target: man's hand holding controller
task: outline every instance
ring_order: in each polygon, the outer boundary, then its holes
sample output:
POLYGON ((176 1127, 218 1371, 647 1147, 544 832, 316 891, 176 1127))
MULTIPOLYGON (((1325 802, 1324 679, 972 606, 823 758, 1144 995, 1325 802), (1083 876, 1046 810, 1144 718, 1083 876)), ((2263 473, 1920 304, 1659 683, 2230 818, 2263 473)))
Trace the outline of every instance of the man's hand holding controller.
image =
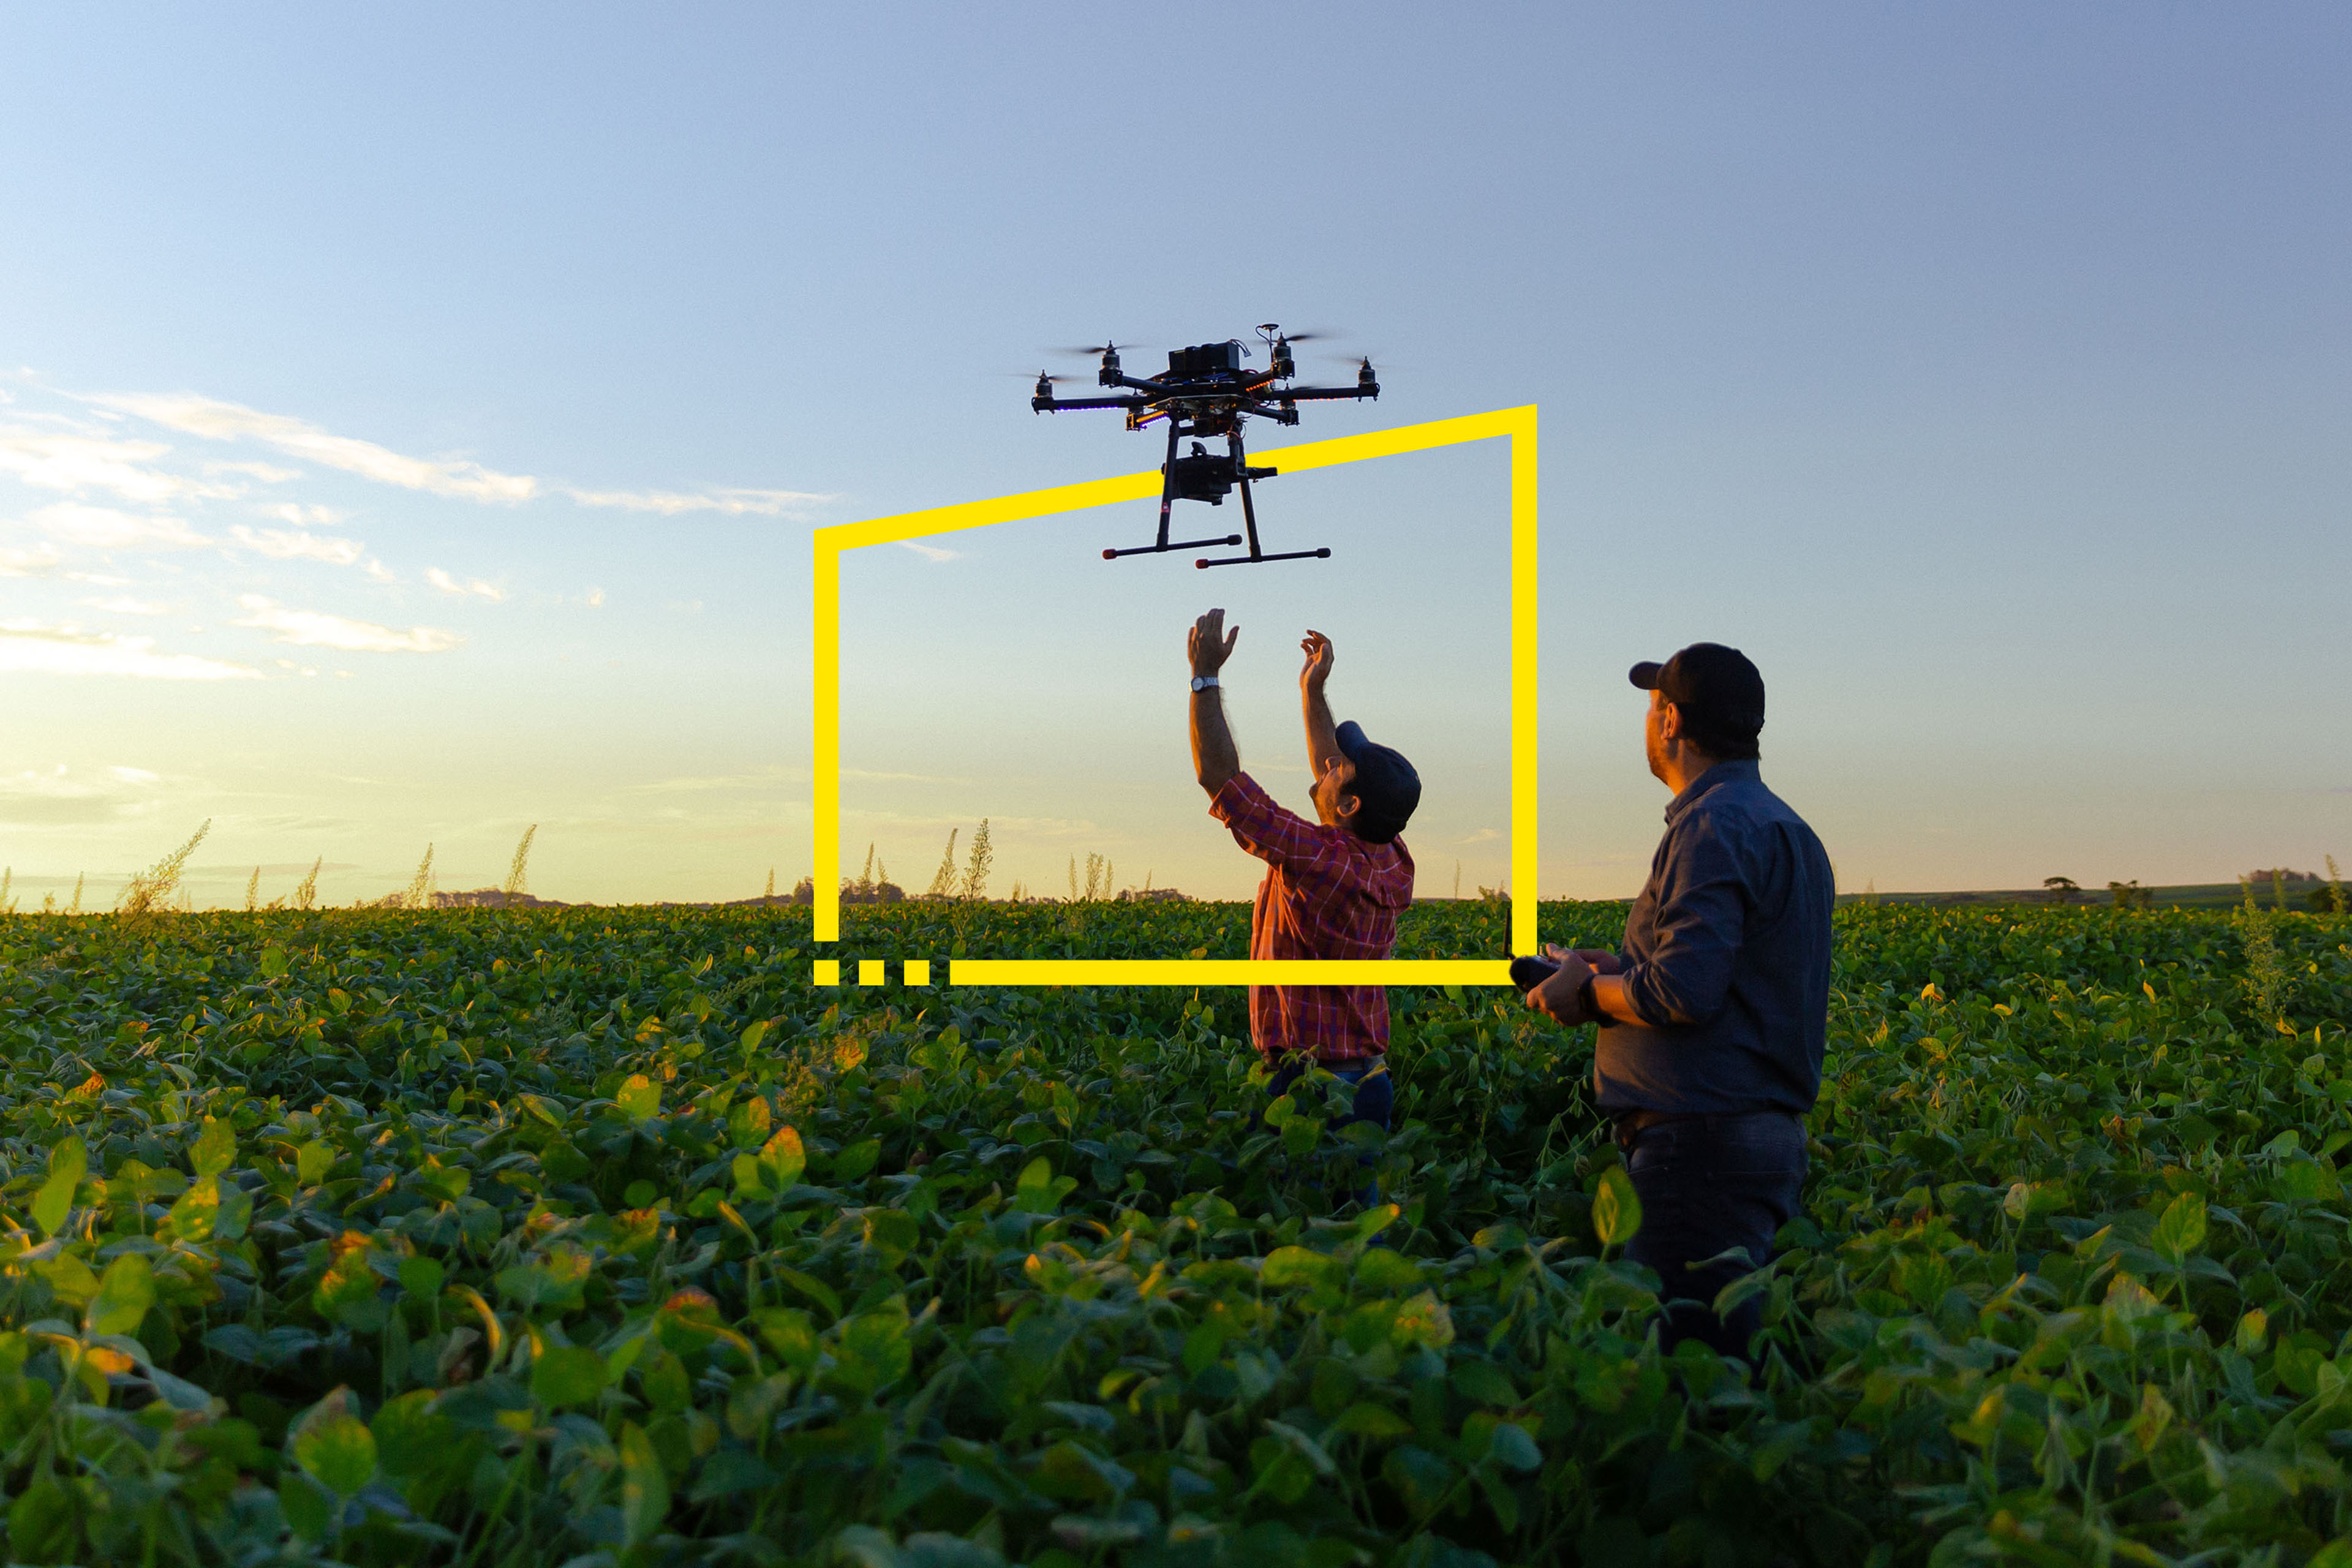
POLYGON ((1524 956, 1512 961, 1512 981, 1524 990, 1526 1005, 1570 1028, 1605 1019, 1593 999, 1591 984, 1596 975, 1619 973, 1622 966, 1619 955, 1603 950, 1567 949, 1547 943, 1543 959, 1524 956))

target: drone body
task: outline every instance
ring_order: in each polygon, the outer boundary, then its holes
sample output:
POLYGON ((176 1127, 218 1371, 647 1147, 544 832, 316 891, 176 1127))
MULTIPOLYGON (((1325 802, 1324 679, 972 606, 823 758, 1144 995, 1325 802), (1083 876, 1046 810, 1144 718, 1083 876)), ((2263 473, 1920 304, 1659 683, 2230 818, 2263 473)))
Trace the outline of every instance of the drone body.
POLYGON ((1126 375, 1118 357, 1122 345, 1108 343, 1079 352, 1100 354, 1099 386, 1127 389, 1125 395, 1058 399, 1052 389, 1055 378, 1041 373, 1031 402, 1034 412, 1104 408, 1123 409, 1130 431, 1165 421, 1169 434, 1156 543, 1102 552, 1106 558, 1244 542, 1244 535, 1171 542, 1169 515, 1175 500, 1220 504, 1237 487, 1241 493, 1248 554, 1195 561, 1198 567, 1329 557, 1329 548, 1266 554, 1260 546, 1251 486, 1254 480, 1276 477, 1276 469, 1247 466, 1243 421, 1251 416, 1296 426, 1299 402, 1379 397, 1380 386, 1368 357, 1363 361, 1353 388, 1289 385, 1297 372, 1290 344, 1310 334, 1283 334, 1274 322, 1257 328, 1265 347, 1267 366, 1255 371, 1244 366, 1251 350, 1236 340, 1171 351, 1166 373, 1147 380, 1126 375), (1202 442, 1223 437, 1228 450, 1212 454, 1202 442), (1193 437, 1190 455, 1179 455, 1179 441, 1193 437))

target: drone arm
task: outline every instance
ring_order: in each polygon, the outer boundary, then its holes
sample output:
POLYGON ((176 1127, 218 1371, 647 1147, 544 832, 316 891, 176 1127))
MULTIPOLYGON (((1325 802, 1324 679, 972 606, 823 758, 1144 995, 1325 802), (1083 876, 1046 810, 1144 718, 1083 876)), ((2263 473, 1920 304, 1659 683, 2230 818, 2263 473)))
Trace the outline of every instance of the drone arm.
POLYGON ((1139 409, 1150 405, 1147 399, 1126 396, 1108 396, 1081 398, 1032 398, 1033 411, 1041 412, 1103 408, 1139 409))
POLYGON ((1264 392, 1261 395, 1288 401, 1305 401, 1377 398, 1380 390, 1377 382, 1343 388, 1323 387, 1299 387, 1264 392))

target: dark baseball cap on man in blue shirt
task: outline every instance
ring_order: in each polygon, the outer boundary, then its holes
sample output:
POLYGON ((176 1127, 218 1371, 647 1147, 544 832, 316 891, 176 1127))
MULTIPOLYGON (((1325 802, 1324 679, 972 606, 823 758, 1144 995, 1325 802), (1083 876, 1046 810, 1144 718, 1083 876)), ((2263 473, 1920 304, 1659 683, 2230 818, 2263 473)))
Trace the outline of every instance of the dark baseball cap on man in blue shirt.
POLYGON ((1416 807, 1421 795, 1421 783, 1411 763, 1393 749, 1370 742, 1355 721, 1338 723, 1334 732, 1338 747, 1354 766, 1354 777, 1347 791, 1356 795, 1360 804, 1354 832, 1368 842, 1384 845, 1400 835, 1416 807))
POLYGON ((1633 686, 1658 691, 1679 709, 1694 731, 1693 737, 1705 751, 1721 757, 1753 756, 1765 717, 1765 688, 1759 670, 1739 650, 1721 645, 1698 642, 1681 650, 1663 664, 1647 661, 1634 665, 1628 674, 1633 686))

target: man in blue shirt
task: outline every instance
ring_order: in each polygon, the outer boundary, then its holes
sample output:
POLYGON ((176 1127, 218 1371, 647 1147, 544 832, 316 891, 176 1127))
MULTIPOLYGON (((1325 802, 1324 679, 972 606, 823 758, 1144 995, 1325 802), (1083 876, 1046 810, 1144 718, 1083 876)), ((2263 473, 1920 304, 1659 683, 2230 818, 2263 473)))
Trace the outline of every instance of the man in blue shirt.
POLYGON ((1753 1299, 1724 1320, 1711 1307, 1721 1287, 1769 1259, 1774 1235, 1794 1214, 1806 1169, 1804 1116, 1817 1100, 1825 1046, 1834 877, 1813 831, 1759 781, 1758 740, 1764 719, 1764 684, 1754 665, 1736 649, 1705 642, 1631 670, 1632 683, 1651 692, 1644 742, 1651 771, 1675 793, 1648 880, 1629 914, 1622 952, 1549 948, 1559 969, 1527 995, 1528 1004, 1569 1026, 1596 1023, 1595 1101, 1612 1122, 1644 1217, 1626 1254, 1659 1273, 1665 1295, 1664 1345, 1697 1337, 1725 1354, 1747 1356, 1761 1311, 1753 1299), (1706 1262, 1737 1247, 1751 1260, 1706 1262))

